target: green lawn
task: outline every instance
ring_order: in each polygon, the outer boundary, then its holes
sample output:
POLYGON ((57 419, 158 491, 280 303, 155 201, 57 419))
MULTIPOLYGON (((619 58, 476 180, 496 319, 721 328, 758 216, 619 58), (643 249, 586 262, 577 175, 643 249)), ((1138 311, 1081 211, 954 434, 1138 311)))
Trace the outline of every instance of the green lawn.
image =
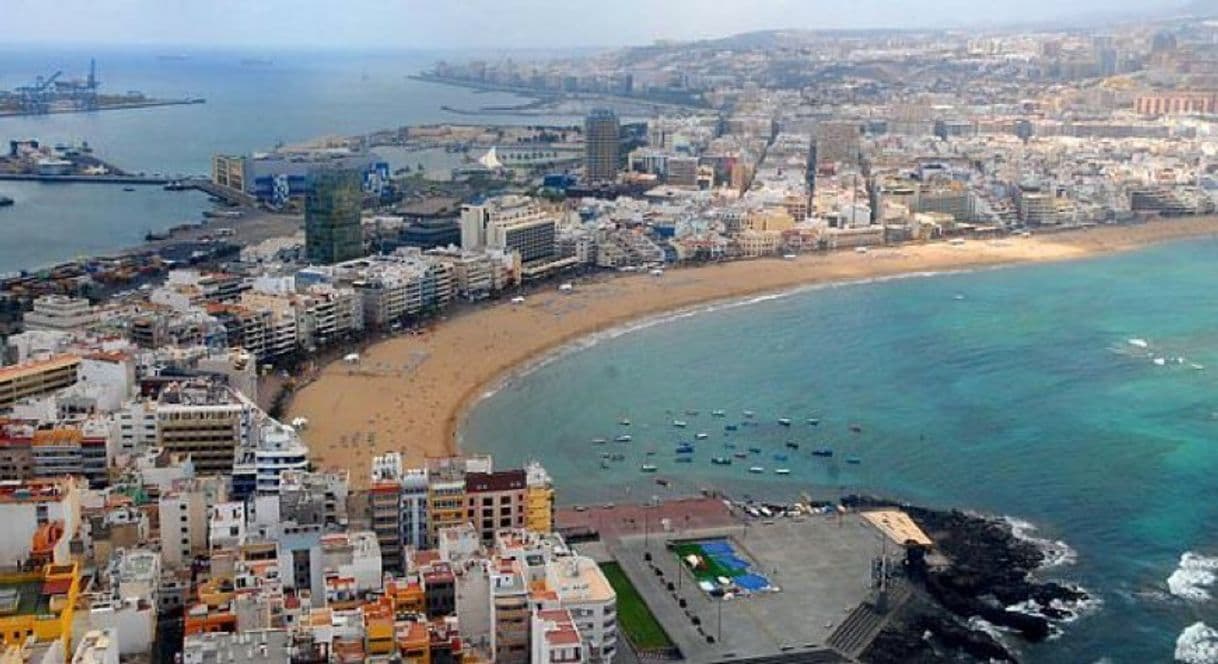
POLYGON ((673 551, 681 560, 681 564, 687 567, 684 558, 689 555, 696 555, 703 559, 706 563, 705 567, 691 571, 698 580, 707 580, 716 581, 718 577, 734 578, 744 573, 748 570, 730 568, 723 566, 708 556, 697 543, 684 543, 673 546, 673 551))
POLYGON ((637 650, 644 651, 664 649, 674 647, 666 633, 631 582, 617 563, 602 563, 600 567, 616 593, 618 621, 620 628, 637 650))

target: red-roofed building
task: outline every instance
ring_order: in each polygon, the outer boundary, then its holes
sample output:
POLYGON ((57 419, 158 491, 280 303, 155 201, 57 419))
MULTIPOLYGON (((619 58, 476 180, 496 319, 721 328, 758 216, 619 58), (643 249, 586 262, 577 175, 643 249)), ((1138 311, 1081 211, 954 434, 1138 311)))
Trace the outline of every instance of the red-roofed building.
POLYGON ((534 664, 579 664, 589 661, 582 644, 582 640, 569 611, 565 609, 536 610, 532 617, 532 656, 530 661, 534 664))

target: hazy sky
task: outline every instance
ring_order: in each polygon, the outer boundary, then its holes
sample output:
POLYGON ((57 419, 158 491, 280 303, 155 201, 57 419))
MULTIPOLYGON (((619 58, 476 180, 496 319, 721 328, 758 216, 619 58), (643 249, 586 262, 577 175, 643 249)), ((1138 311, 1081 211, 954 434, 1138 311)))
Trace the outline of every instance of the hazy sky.
POLYGON ((1102 11, 1129 11, 1180 5, 1180 0, 425 0, 0 0, 8 43, 170 44, 257 47, 300 46, 346 48, 356 46, 407 48, 532 47, 612 46, 648 43, 657 38, 693 39, 767 28, 837 28, 916 27, 1040 21, 1102 11))

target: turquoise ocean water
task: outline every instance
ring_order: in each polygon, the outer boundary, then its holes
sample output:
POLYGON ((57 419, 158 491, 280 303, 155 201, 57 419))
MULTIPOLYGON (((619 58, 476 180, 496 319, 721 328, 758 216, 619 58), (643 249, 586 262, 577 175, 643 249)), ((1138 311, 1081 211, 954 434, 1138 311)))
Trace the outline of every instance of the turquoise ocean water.
MULTIPOLYGON (((711 486, 739 495, 775 496, 842 491, 867 491, 938 507, 961 507, 1032 522, 1039 538, 1064 541, 1071 548, 1043 575, 1079 583, 1100 597, 1103 605, 1071 624, 1059 639, 1023 650, 1030 662, 1171 662, 1181 633, 1196 621, 1218 626, 1218 603, 1210 601, 1206 575, 1218 567, 1218 503, 1218 241, 1193 241, 1082 261, 826 287, 640 326, 554 359, 507 383, 473 409, 462 433, 465 450, 494 453, 502 465, 537 457, 552 471, 563 503, 640 499, 669 492, 638 471, 646 450, 657 450, 651 460, 685 492, 711 486), (595 447, 590 440, 619 434, 621 417, 630 417, 634 442, 595 447), (696 447, 694 464, 674 463, 675 443, 709 433, 696 447), (754 446, 764 450, 728 467, 713 466, 709 458, 754 446), (625 451, 628 460, 601 470, 599 453, 625 451), (724 423, 742 424, 745 409, 756 411, 755 424, 725 433, 724 423), (813 447, 833 447, 833 460, 811 458, 813 447), (787 478, 770 474, 777 466, 792 470, 787 478), (749 465, 765 466, 766 475, 750 475, 749 465), (711 409, 726 409, 727 419, 712 419, 711 409), (689 421, 687 430, 672 427, 673 418, 689 421), (795 420, 789 429, 776 423, 781 416, 795 420)), ((1199 656, 1208 632, 1195 627, 1191 652, 1199 656)))

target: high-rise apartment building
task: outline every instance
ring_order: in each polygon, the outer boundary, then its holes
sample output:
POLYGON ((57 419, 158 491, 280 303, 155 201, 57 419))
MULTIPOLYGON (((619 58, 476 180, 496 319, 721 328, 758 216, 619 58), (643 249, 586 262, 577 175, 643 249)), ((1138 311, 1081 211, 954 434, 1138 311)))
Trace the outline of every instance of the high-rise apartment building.
POLYGON ((612 182, 616 179, 619 163, 620 139, 620 127, 617 115, 610 109, 594 109, 585 119, 584 137, 585 145, 585 179, 590 183, 612 182))
POLYGON ((306 197, 305 214, 306 248, 307 259, 312 263, 331 264, 354 259, 364 255, 360 215, 362 200, 361 176, 357 170, 318 170, 310 176, 311 185, 306 197))

